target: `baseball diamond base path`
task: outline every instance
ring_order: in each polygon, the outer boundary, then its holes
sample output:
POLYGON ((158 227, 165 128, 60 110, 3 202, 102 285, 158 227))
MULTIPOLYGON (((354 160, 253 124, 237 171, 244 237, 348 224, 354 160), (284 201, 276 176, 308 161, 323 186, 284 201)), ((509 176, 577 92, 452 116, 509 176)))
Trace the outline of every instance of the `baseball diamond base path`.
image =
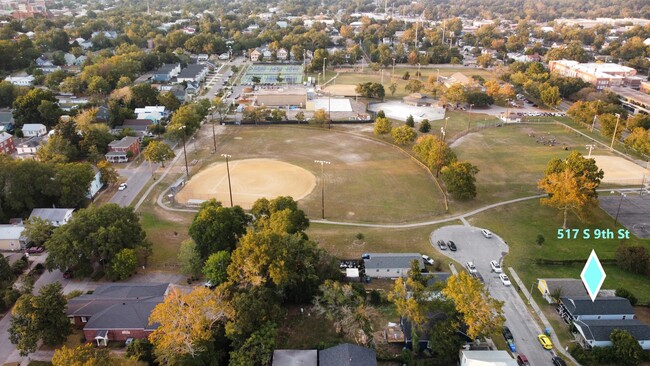
POLYGON ((626 159, 616 156, 591 155, 591 157, 595 159, 598 167, 604 171, 604 178, 602 179, 602 183, 608 183, 626 185, 631 185, 642 184, 644 180, 650 177, 650 171, 626 159))
MULTIPOLYGON (((297 201, 310 194, 316 185, 316 177, 310 172, 300 167, 285 162, 268 159, 247 159, 229 161, 233 199, 233 203, 245 209, 250 209, 253 203, 258 199, 264 197, 272 199, 278 196, 291 196, 297 201)), ((226 205, 230 202, 228 184, 227 169, 225 162, 211 165, 192 177, 176 195, 176 202, 184 204, 191 200, 208 200, 214 198, 226 205)))

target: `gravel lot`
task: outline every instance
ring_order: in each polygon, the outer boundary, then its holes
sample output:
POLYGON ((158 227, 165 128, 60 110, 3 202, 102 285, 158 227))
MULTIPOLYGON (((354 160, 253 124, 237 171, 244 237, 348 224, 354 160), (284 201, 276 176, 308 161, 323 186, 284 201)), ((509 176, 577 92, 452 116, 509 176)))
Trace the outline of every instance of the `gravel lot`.
POLYGON ((543 332, 526 308, 526 304, 517 294, 514 286, 504 286, 496 273, 492 272, 490 265, 491 260, 499 260, 508 253, 508 245, 494 233, 491 239, 485 238, 481 232, 481 228, 456 225, 441 228, 431 233, 430 240, 431 244, 445 255, 457 261, 463 266, 469 261, 473 261, 478 271, 485 280, 485 285, 491 296, 505 303, 503 308, 506 319, 506 324, 514 335, 516 350, 527 356, 531 366, 551 365, 552 352, 544 350, 537 340, 537 335, 543 332), (441 251, 436 243, 439 239, 447 242, 452 239, 459 249, 455 252, 447 250, 441 251))

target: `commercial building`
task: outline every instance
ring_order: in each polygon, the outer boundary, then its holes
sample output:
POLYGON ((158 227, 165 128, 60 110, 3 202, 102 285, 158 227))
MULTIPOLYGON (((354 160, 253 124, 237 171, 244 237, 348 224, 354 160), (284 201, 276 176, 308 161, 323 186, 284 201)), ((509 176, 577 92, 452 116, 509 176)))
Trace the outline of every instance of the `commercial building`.
POLYGON ((568 60, 555 60, 549 62, 549 67, 551 72, 567 77, 579 78, 586 82, 593 84, 597 90, 603 90, 607 88, 625 86, 636 89, 639 89, 642 78, 636 77, 636 69, 612 63, 580 63, 576 61, 568 60))
POLYGON ((641 113, 650 114, 650 95, 640 91, 635 90, 628 88, 617 87, 609 88, 613 93, 617 94, 622 105, 625 108, 629 111, 635 114, 641 112, 641 113))

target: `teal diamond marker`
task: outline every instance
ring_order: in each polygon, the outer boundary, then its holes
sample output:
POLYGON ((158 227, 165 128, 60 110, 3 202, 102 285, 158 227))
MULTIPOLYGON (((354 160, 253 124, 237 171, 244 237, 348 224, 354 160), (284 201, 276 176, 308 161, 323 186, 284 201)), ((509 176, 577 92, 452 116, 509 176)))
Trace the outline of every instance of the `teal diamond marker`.
POLYGON ((590 255, 581 274, 581 278, 587 290, 592 301, 593 302, 596 298, 601 287, 606 277, 606 274, 594 250, 593 249, 590 255))

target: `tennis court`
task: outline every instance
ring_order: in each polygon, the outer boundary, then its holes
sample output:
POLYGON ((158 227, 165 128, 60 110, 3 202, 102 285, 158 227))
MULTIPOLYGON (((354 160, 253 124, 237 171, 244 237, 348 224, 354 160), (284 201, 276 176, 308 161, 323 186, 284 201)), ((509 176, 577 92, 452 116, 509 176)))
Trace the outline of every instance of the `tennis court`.
POLYGON ((259 84, 279 84, 283 83, 292 84, 302 84, 303 78, 303 69, 302 65, 267 64, 254 64, 249 67, 241 79, 241 84, 245 85, 249 84, 253 84, 252 78, 257 76, 260 80, 259 84), (279 77, 281 81, 277 81, 279 77))

